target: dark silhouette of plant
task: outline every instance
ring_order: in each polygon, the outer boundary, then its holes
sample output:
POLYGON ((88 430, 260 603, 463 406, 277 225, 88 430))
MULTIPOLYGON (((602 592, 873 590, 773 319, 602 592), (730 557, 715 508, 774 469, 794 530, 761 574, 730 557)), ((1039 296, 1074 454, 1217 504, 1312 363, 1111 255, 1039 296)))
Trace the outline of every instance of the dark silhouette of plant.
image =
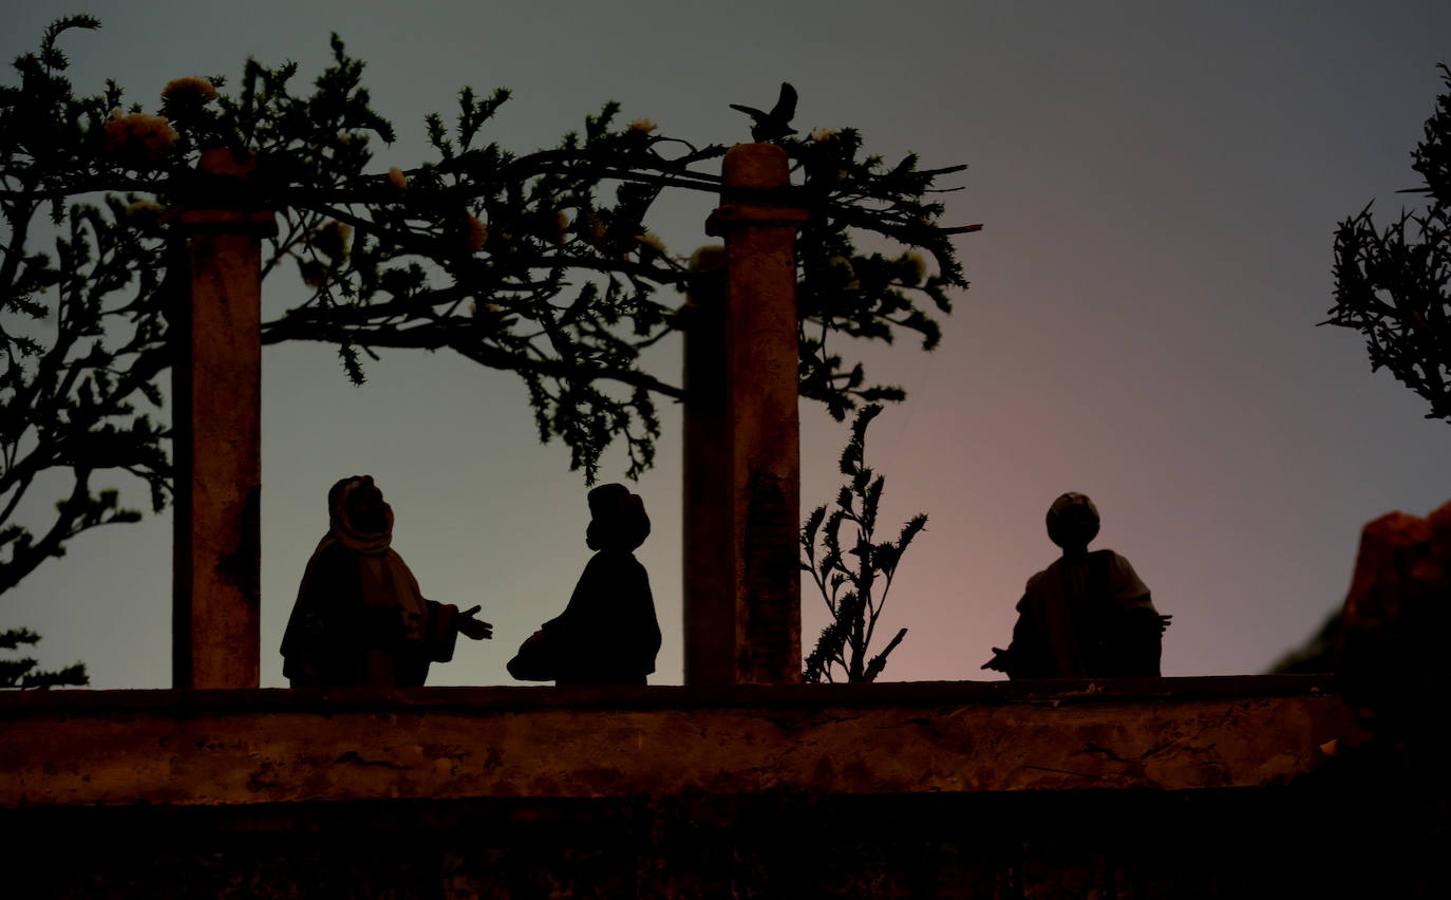
MULTIPOLYGON (((124 102, 122 88, 111 81, 99 95, 76 94, 57 40, 67 30, 99 27, 93 16, 70 16, 47 28, 38 50, 15 60, 20 83, 0 86, 0 548, 0 593, 11 588, 85 530, 139 519, 101 479, 125 472, 147 484, 153 511, 170 499, 169 429, 160 421, 170 313, 187 295, 184 250, 165 225, 169 211, 197 201, 196 163, 202 150, 221 147, 256 158, 255 200, 277 211, 281 230, 264 248, 263 277, 295 276, 310 289, 306 299, 262 326, 262 342, 313 341, 335 345, 348 378, 362 384, 365 358, 389 348, 454 351, 483 366, 515 372, 523 382, 541 441, 558 438, 570 448, 572 466, 594 483, 604 451, 619 439, 631 478, 653 465, 657 399, 681 400, 679 383, 640 368, 640 355, 679 329, 675 306, 657 292, 683 287, 687 266, 646 229, 651 205, 666 190, 718 192, 720 145, 701 146, 663 134, 647 119, 620 125, 618 104, 610 103, 552 148, 518 154, 482 137, 510 93, 461 90, 452 124, 436 113, 424 118, 432 158, 386 172, 372 165, 373 141, 392 142, 394 128, 371 108, 359 61, 333 36, 332 61, 306 93, 293 93, 297 64, 269 67, 248 59, 234 93, 222 77, 180 77, 166 85, 154 113, 124 102), (63 482, 53 516, 32 531, 36 494, 63 482)), ((945 170, 920 171, 911 155, 892 168, 862 151, 858 134, 844 130, 778 139, 796 168, 799 200, 813 213, 798 254, 802 340, 801 395, 824 402, 839 419, 859 402, 903 397, 900 387, 871 384, 829 335, 888 340, 904 328, 935 344, 937 324, 920 303, 948 312, 946 289, 967 287, 949 237, 964 230, 941 226, 942 205, 927 200, 945 170), (884 237, 905 249, 896 256, 856 252, 853 235, 884 237), (918 249, 934 256, 937 273, 929 276, 918 249)))
MULTIPOLYGON (((76 663, 59 670, 49 671, 38 669, 37 660, 27 657, 16 659, 0 659, 0 688, 45 688, 57 686, 79 686, 87 684, 89 680, 84 663, 76 663)), ((15 651, 22 645, 34 645, 41 639, 39 635, 27 628, 0 630, 0 650, 15 651)))
POLYGON ((812 684, 824 681, 871 682, 881 673, 888 657, 907 635, 907 629, 902 627, 880 652, 868 658, 876 627, 901 558, 911 541, 926 527, 927 515, 918 513, 903 526, 896 542, 875 542, 877 514, 885 479, 865 464, 865 442, 868 425, 883 409, 874 403, 861 409, 852 423, 852 435, 840 458, 840 471, 849 480, 841 487, 830 515, 825 506, 816 507, 803 525, 800 541, 803 552, 802 570, 810 573, 832 617, 805 662, 804 680, 812 684), (847 546, 842 543, 842 526, 847 526, 847 546), (818 536, 822 553, 817 560, 818 536))
POLYGON ((1326 323, 1357 330, 1365 335, 1373 372, 1383 367, 1431 404, 1427 417, 1451 421, 1451 280, 1451 69, 1439 65, 1447 91, 1437 96, 1435 113, 1424 124, 1424 138, 1412 153, 1413 169, 1423 178, 1423 186, 1406 191, 1427 196, 1427 207, 1421 211, 1402 211, 1397 222, 1377 230, 1369 206, 1339 224, 1334 243, 1335 304, 1326 323))

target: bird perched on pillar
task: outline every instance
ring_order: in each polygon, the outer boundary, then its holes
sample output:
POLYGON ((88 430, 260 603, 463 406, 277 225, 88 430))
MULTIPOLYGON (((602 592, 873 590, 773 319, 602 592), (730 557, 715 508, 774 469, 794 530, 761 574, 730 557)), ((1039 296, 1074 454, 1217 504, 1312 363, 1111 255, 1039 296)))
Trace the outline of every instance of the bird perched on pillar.
POLYGON ((797 102, 797 92, 790 83, 782 82, 777 104, 768 112, 746 105, 729 104, 731 108, 749 115, 752 120, 751 132, 753 140, 763 142, 797 133, 789 124, 795 113, 797 102))

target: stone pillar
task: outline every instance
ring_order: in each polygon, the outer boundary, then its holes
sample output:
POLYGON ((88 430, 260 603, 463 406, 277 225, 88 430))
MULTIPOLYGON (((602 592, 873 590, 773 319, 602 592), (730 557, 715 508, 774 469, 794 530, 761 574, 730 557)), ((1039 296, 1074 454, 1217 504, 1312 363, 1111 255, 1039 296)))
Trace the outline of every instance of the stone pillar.
POLYGON ((171 325, 176 354, 173 366, 173 418, 175 478, 174 539, 173 680, 175 688, 254 688, 259 686, 260 632, 260 267, 262 237, 276 232, 273 212, 245 205, 254 162, 234 159, 228 150, 207 150, 202 156, 194 199, 173 218, 173 224, 189 241, 190 297, 182 297, 171 325))
POLYGON ((795 231, 808 215, 788 204, 788 160, 782 149, 766 143, 735 146, 725 157, 723 202, 706 223, 708 233, 725 238, 723 258, 714 250, 716 274, 707 255, 697 256, 697 276, 688 313, 686 363, 684 567, 685 677, 687 684, 794 683, 801 678, 799 530, 799 446, 795 231))

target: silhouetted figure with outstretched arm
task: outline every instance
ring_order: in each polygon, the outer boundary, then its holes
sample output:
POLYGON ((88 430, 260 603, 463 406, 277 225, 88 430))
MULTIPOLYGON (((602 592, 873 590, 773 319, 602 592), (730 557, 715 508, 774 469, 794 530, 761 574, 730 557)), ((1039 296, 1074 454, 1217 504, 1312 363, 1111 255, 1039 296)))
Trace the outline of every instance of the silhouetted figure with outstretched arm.
POLYGON ((1159 676, 1162 636, 1172 617, 1159 614, 1152 603, 1150 593, 1125 557, 1107 549, 1090 552, 1086 548, 1099 531, 1100 519, 1096 507, 1086 495, 1068 492, 1055 500, 1046 515, 1049 538, 1062 549, 1062 557, 1030 578, 1017 608, 1019 614, 1009 649, 993 648, 995 656, 981 667, 1004 672, 1012 679, 1159 676))
POLYGON ((506 668, 515 679, 535 681, 554 680, 558 685, 645 684, 647 675, 653 672, 661 638, 646 570, 632 554, 650 534, 650 523, 641 498, 618 483, 595 487, 587 496, 591 519, 586 531, 586 545, 597 552, 588 562, 563 613, 542 625, 522 646, 506 668))
POLYGON ((394 514, 369 475, 347 477, 334 484, 328 495, 330 527, 308 562, 282 644, 284 672, 293 687, 415 687, 424 685, 431 662, 451 660, 458 633, 475 640, 492 638, 492 625, 475 618, 479 606, 460 612, 456 606, 425 600, 411 571, 391 545, 394 514))

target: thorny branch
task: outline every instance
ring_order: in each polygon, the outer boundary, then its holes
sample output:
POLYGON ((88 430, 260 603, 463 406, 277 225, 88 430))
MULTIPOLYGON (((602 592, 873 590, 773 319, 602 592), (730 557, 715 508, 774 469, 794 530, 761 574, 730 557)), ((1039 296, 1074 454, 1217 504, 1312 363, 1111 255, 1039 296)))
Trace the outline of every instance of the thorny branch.
MULTIPOLYGON (((680 386, 640 368, 641 352, 678 332, 677 302, 657 295, 683 286, 687 267, 646 228, 649 212, 662 191, 720 191, 715 167, 726 148, 664 136, 648 121, 619 124, 619 105, 610 102, 554 147, 518 155, 483 137, 510 93, 460 90, 452 123, 435 113, 424 120, 432 158, 386 172, 372 162, 374 143, 394 141, 393 126, 372 109, 359 62, 334 35, 331 62, 307 93, 293 91, 298 65, 246 62, 234 92, 221 77, 176 79, 149 113, 111 82, 97 95, 76 94, 58 40, 67 29, 99 27, 94 17, 74 15, 47 28, 38 49, 15 60, 19 81, 0 90, 0 461, 0 592, 12 586, 84 529, 140 516, 119 504, 116 490, 91 490, 91 479, 123 471, 147 484, 153 511, 164 507, 170 492, 169 432, 161 421, 170 311, 186 297, 184 251, 163 223, 166 211, 207 200, 195 166, 202 149, 225 147, 257 161, 252 202, 279 211, 284 225, 263 256, 266 278, 298 278, 309 290, 302 301, 262 327, 264 342, 311 341, 334 344, 349 379, 364 382, 364 358, 384 349, 449 349, 483 366, 517 373, 526 386, 540 440, 561 439, 571 450, 571 464, 593 482, 607 448, 621 446, 630 478, 651 466, 659 430, 656 399, 680 400, 680 386), (45 475, 71 472, 76 480, 41 539, 14 520, 45 475)), ((902 388, 871 383, 844 338, 888 341, 910 331, 930 350, 941 337, 936 315, 951 311, 950 293, 967 287, 942 207, 926 198, 961 167, 921 170, 912 154, 892 166, 863 152, 859 133, 844 129, 779 139, 796 167, 795 198, 812 213, 799 241, 800 391, 841 419, 859 403, 902 399, 902 388), (854 241, 864 234, 901 252, 860 252, 854 241)), ((873 617, 852 640, 870 639, 873 617)))

